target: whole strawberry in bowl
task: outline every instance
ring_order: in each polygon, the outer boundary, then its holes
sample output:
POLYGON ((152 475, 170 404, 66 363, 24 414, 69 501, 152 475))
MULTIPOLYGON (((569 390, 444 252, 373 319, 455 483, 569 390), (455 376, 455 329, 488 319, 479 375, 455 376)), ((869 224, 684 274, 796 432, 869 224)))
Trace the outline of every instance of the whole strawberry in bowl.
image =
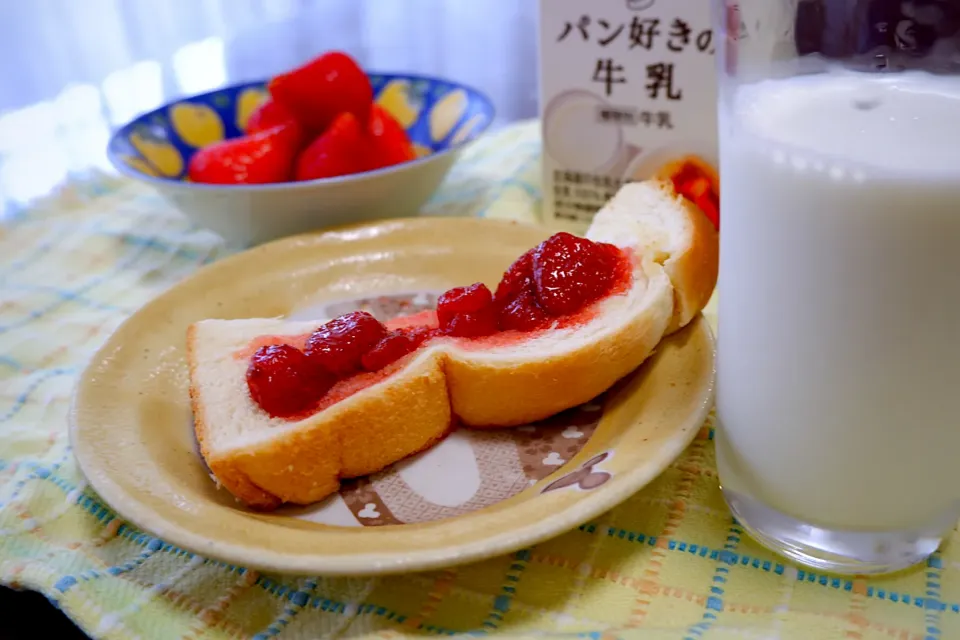
POLYGON ((175 101, 141 116, 117 130, 108 144, 108 156, 120 173, 148 183, 198 225, 217 232, 233 245, 248 246, 285 236, 326 227, 381 218, 415 215, 434 193, 464 147, 487 129, 495 113, 488 97, 464 84, 433 77, 364 71, 347 53, 328 52, 271 79, 232 86, 175 101))

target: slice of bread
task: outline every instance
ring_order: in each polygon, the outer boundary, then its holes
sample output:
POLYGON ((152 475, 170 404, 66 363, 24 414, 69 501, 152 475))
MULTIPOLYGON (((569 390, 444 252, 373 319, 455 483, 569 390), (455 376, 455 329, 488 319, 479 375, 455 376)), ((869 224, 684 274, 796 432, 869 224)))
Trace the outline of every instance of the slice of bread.
POLYGON ((520 425, 544 418, 594 398, 637 367, 651 354, 663 336, 686 325, 708 302, 717 278, 718 234, 699 210, 674 192, 668 181, 626 184, 597 215, 587 234, 589 239, 618 245, 634 257, 633 282, 626 292, 600 300, 586 323, 531 334, 528 339, 481 349, 453 338, 438 338, 379 374, 366 374, 338 384, 330 395, 344 398, 299 421, 272 418, 252 401, 245 383, 249 345, 262 336, 304 336, 316 328, 317 322, 291 322, 280 319, 205 320, 190 326, 187 337, 191 395, 197 436, 203 457, 216 480, 242 501, 253 508, 270 509, 282 503, 310 504, 338 490, 340 479, 369 475, 436 443, 448 433, 454 415, 466 426, 482 428, 520 425))

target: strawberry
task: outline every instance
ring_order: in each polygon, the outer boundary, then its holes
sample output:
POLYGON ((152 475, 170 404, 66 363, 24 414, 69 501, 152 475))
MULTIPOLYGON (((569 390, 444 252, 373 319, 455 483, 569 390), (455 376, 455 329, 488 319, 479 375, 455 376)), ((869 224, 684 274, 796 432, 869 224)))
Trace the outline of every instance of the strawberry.
POLYGON ((390 113, 380 106, 375 104, 372 109, 367 129, 368 139, 368 169, 372 170, 390 166, 415 159, 416 155, 411 142, 405 130, 390 113))
POLYGON ((497 332, 498 328, 498 316, 497 309, 491 305, 475 312, 460 313, 453 317, 443 330, 446 334, 455 337, 475 338, 489 336, 497 332))
POLYGON ((496 290, 494 298, 495 304, 499 307, 504 307, 524 292, 528 287, 532 287, 533 277, 533 258, 536 248, 526 252, 513 263, 504 274, 496 290))
POLYGON ((313 141, 300 155, 297 160, 294 174, 296 180, 311 180, 346 175, 365 171, 365 140, 359 123, 353 113, 343 113, 338 116, 324 133, 313 141))
POLYGON ((215 184, 260 184, 282 182, 289 180, 302 135, 300 127, 292 122, 249 135, 222 141, 200 149, 191 157, 188 167, 188 176, 193 182, 215 184))
POLYGON ((284 125, 296 120, 293 114, 286 108, 279 103, 269 98, 250 115, 246 125, 245 133, 249 135, 255 133, 281 125, 284 125))
POLYGON ((368 371, 379 371, 419 348, 425 342, 439 334, 438 330, 425 327, 411 327, 390 332, 362 356, 362 366, 368 371))
POLYGON ((332 387, 335 380, 331 375, 313 367, 303 352, 290 345, 283 344, 261 347, 252 357, 246 373, 246 381, 252 400, 273 417, 291 417, 309 408, 332 387))
POLYGON ((385 327, 368 312, 356 311, 338 317, 318 328, 308 339, 305 351, 306 357, 318 367, 338 376, 346 376, 360 369, 363 355, 388 335, 385 327))
POLYGON ((319 134, 325 131, 339 114, 344 112, 351 113, 361 122, 366 122, 373 102, 372 86, 366 74, 349 55, 341 52, 328 52, 289 72, 274 77, 267 86, 274 100, 290 110, 301 124, 314 134, 319 134))
POLYGON ((535 249, 532 259, 533 278, 538 302, 541 308, 551 316, 560 316, 574 313, 607 294, 616 282, 619 250, 610 244, 598 243, 561 231, 547 239, 535 249))
POLYGON ((440 295, 437 302, 437 314, 440 327, 444 328, 456 315, 463 313, 475 313, 493 304, 493 296, 487 287, 482 283, 478 283, 465 287, 455 287, 440 295))
POLYGON ((478 337, 494 334, 497 330, 497 310, 494 305, 493 296, 489 289, 482 283, 477 283, 468 287, 457 287, 449 290, 439 297, 437 305, 437 315, 441 330, 446 334, 457 337, 478 337))
POLYGON ((533 331, 544 328, 549 324, 550 318, 538 303, 534 291, 534 286, 530 284, 500 310, 498 320, 500 329, 506 331, 512 330, 524 332, 533 331))
POLYGON ((362 365, 366 371, 379 371, 416 350, 419 345, 414 337, 404 331, 392 331, 381 340, 362 356, 362 365))

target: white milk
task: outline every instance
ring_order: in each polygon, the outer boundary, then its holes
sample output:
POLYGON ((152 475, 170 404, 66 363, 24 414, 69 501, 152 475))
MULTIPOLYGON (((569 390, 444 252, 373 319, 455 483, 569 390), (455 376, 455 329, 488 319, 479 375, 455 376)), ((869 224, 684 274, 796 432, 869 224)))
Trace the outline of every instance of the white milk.
POLYGON ((824 527, 881 531, 917 528, 956 508, 960 487, 960 254, 960 79, 910 74, 884 77, 835 72, 742 86, 721 112, 722 211, 718 354, 718 459, 723 486, 806 522, 824 527))
POLYGON ((624 182, 653 177, 675 161, 691 157, 709 166, 716 167, 716 103, 715 46, 709 0, 540 0, 540 105, 543 141, 543 223, 577 232, 586 230, 595 214, 624 182))

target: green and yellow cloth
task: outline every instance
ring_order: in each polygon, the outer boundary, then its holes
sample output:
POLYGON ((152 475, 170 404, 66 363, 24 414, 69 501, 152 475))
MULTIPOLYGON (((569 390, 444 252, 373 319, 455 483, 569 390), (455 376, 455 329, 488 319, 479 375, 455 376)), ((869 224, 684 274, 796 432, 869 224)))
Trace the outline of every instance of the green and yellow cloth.
MULTIPOLYGON (((806 571, 767 553, 745 535, 725 508, 717 486, 710 421, 687 452, 654 483, 615 510, 560 537, 506 557, 437 572, 373 579, 267 575, 194 556, 126 523, 86 486, 69 449, 66 419, 73 384, 94 351, 123 319, 158 293, 228 252, 214 234, 193 228, 147 187, 102 176, 69 184, 54 197, 23 210, 0 225, 0 583, 43 592, 94 638, 303 638, 450 635, 664 639, 815 638, 934 640, 960 638, 960 549, 954 540, 923 567, 886 579, 842 579, 806 571)), ((489 136, 469 149, 427 209, 426 215, 475 215, 537 221, 540 201, 540 140, 536 123, 525 123, 489 136)))

